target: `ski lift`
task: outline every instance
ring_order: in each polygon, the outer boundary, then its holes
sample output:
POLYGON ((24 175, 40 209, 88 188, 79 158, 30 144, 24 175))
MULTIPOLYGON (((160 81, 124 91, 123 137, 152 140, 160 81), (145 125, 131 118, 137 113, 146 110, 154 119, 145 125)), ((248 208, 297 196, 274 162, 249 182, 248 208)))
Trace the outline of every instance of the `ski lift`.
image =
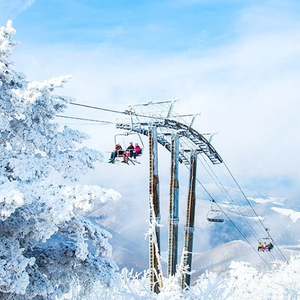
MULTIPOLYGON (((140 148, 140 150, 139 154, 136 155, 136 157, 140 156, 143 154, 144 144, 140 134, 132 132, 125 132, 122 134, 116 134, 114 137, 114 143, 115 145, 120 144, 122 148, 122 150, 118 151, 116 158, 121 157, 123 157, 124 151, 125 153, 128 146, 130 144, 128 143, 139 144, 140 148), (133 136, 137 137, 134 140, 133 136)), ((134 164, 133 160, 130 158, 128 159, 134 164)))
POLYGON ((267 236, 262 238, 259 240, 258 251, 268 251, 270 252, 274 247, 273 242, 272 244, 273 240, 271 237, 269 233, 270 229, 269 228, 265 228, 266 232, 267 232, 267 236))
POLYGON ((212 204, 216 202, 213 200, 212 199, 211 208, 207 214, 207 220, 210 222, 215 222, 222 223, 224 220, 222 211, 213 207, 216 205, 212 204))

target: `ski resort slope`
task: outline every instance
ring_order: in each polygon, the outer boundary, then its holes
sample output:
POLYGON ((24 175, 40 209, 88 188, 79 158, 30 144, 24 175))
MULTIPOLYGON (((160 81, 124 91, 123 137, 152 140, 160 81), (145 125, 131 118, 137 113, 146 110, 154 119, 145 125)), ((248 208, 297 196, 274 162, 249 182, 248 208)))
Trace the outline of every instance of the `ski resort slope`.
MULTIPOLYGON (((220 276, 224 277, 228 276, 228 271, 230 270, 230 266, 233 261, 238 262, 245 262, 259 271, 268 271, 274 262, 278 259, 284 260, 276 249, 270 252, 259 252, 247 243, 240 240, 236 240, 221 245, 204 253, 194 255, 193 258, 192 268, 193 272, 192 277, 192 281, 195 282, 199 276, 207 271, 216 273, 220 276)), ((286 258, 289 259, 292 253, 300 253, 298 252, 285 249, 280 249, 286 258)))

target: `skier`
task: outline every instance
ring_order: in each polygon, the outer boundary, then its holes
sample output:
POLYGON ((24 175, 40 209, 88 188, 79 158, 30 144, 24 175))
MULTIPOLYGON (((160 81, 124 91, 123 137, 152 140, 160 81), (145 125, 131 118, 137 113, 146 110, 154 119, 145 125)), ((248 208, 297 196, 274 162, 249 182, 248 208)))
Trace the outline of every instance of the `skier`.
POLYGON ((137 156, 141 154, 141 149, 138 143, 135 143, 135 145, 133 155, 136 160, 136 158, 137 156))
POLYGON ((129 145, 126 150, 123 154, 123 161, 121 162, 126 163, 128 164, 128 157, 130 157, 130 158, 134 156, 134 147, 132 142, 130 142, 129 145))
POLYGON ((113 163, 115 162, 115 158, 119 155, 123 154, 122 148, 120 144, 116 144, 115 149, 116 150, 112 152, 111 155, 109 162, 109 163, 113 163))
POLYGON ((274 247, 272 243, 270 242, 266 247, 266 249, 270 252, 273 247, 274 247))

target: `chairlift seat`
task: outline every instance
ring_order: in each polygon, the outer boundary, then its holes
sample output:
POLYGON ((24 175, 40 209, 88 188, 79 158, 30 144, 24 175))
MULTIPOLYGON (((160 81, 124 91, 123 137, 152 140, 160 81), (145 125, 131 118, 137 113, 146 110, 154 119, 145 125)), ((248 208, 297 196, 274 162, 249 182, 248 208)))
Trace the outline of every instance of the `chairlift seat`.
POLYGON ((210 222, 216 222, 221 223, 225 220, 224 219, 222 215, 222 212, 219 210, 210 210, 207 215, 207 220, 210 222))
POLYGON ((207 220, 210 222, 217 222, 221 223, 225 220, 224 219, 220 218, 208 218, 207 216, 207 220))
MULTIPOLYGON (((122 157, 125 152, 129 152, 125 150, 120 150, 118 151, 117 152, 117 157, 122 157)), ((141 156, 143 151, 142 150, 144 149, 141 148, 140 152, 135 156, 141 156)))

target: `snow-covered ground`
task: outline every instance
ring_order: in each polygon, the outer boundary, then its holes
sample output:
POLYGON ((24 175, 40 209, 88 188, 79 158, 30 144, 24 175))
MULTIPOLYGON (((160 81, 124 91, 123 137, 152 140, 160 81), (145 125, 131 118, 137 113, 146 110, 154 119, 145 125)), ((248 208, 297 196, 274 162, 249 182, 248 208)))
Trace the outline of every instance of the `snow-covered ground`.
MULTIPOLYGON (((62 86, 69 78, 63 77, 46 80, 42 83, 26 81, 24 75, 15 71, 9 57, 15 44, 11 37, 16 33, 9 21, 6 27, 0 27, 1 110, 0 127, 0 153, 2 166, 0 173, 0 298, 4 300, 43 299, 47 300, 84 299, 94 300, 141 299, 231 299, 300 299, 300 257, 298 249, 300 240, 298 203, 284 199, 254 197, 250 198, 258 213, 256 217, 250 214, 249 206, 241 203, 232 205, 217 194, 216 199, 230 218, 221 224, 210 224, 205 217, 211 203, 199 197, 197 201, 194 246, 195 251, 192 267, 192 286, 188 289, 181 290, 181 272, 170 278, 164 278, 158 294, 151 293, 148 272, 148 243, 144 236, 147 231, 147 200, 136 202, 135 190, 130 186, 131 195, 123 197, 116 191, 95 186, 65 185, 48 180, 52 171, 72 181, 81 174, 92 168, 95 162, 102 159, 101 153, 84 147, 78 149, 73 145, 87 138, 85 134, 66 127, 61 130, 52 122, 56 114, 63 111, 70 99, 51 94, 54 89, 62 86), (278 246, 270 253, 257 253, 257 240, 250 235, 258 220, 272 228, 272 235, 278 246), (240 233, 248 243, 241 240, 240 233), (113 253, 109 240, 114 247, 113 253), (108 259, 112 251, 112 260, 108 259), (241 228, 237 233, 235 227, 241 228)), ((161 223, 162 251, 166 254, 168 233, 166 217, 161 223)), ((182 249, 184 222, 180 222, 179 249, 182 249)), ((265 238, 266 231, 264 227, 258 239, 265 238)), ((184 221, 184 208, 179 217, 184 221)))
MULTIPOLYGON (((250 244, 238 238, 228 241, 228 237, 234 230, 226 219, 223 224, 212 224, 205 221, 206 210, 210 208, 207 201, 198 200, 197 204, 195 236, 194 242, 196 246, 200 239, 204 240, 204 244, 209 243, 210 248, 204 251, 195 251, 192 263, 192 286, 190 290, 184 292, 180 291, 180 277, 171 279, 164 278, 165 286, 159 295, 151 295, 151 299, 248 299, 255 297, 259 299, 300 299, 300 289, 297 282, 299 258, 299 244, 298 221, 290 216, 296 216, 300 213, 296 209, 288 208, 283 209, 282 206, 288 207, 285 199, 269 198, 251 199, 256 210, 263 216, 261 219, 267 224, 272 224, 272 236, 281 240, 279 247, 270 252, 257 252, 257 239, 252 239, 250 244), (288 265, 284 259, 293 262, 288 265), (286 278, 281 282, 281 276, 286 278)), ((125 215, 119 214, 116 219, 114 211, 118 211, 117 207, 110 206, 103 210, 112 217, 104 218, 108 229, 111 225, 115 229, 111 241, 113 248, 113 257, 120 266, 128 268, 138 272, 148 264, 148 244, 143 235, 143 231, 148 229, 143 219, 135 218, 132 227, 126 218, 127 205, 131 207, 130 200, 122 199, 122 210, 125 215), (131 232, 135 232, 137 241, 143 240, 142 244, 134 242, 131 232), (141 226, 137 227, 136 222, 140 222, 141 226), (127 224, 122 227, 123 220, 127 224), (118 234, 118 230, 122 231, 122 235, 118 234)), ((127 280, 122 289, 126 290, 122 298, 116 293, 113 299, 149 299, 149 279, 139 275, 138 278, 132 279, 132 287, 127 280), (141 289, 140 293, 137 289, 141 289)), ((236 210, 225 204, 224 206, 238 227, 243 229, 247 237, 252 236, 243 225, 244 220, 236 215, 236 210)), ((162 253, 162 266, 165 277, 167 272, 167 247, 165 243, 162 253)), ((167 236, 166 224, 162 224, 162 235, 166 240, 167 236)), ((248 217, 249 222, 256 223, 257 218, 248 217)), ((242 207, 244 214, 247 214, 247 207, 242 207)), ((262 238, 267 233, 262 232, 262 238)), ((184 237, 179 233, 180 239, 184 237)), ((238 237, 237 233, 232 235, 238 237)))
MULTIPOLYGON (((230 265, 233 261, 240 262, 245 262, 247 263, 259 271, 268 271, 269 267, 276 258, 281 256, 280 254, 278 255, 277 249, 273 251, 258 252, 256 248, 254 249, 248 244, 240 240, 236 241, 229 242, 210 250, 202 254, 195 254, 193 258, 193 269, 195 272, 192 277, 195 281, 199 276, 207 271, 214 272, 221 276, 227 276, 230 265)), ((295 254, 295 251, 280 248, 284 255, 288 259, 293 254, 295 254)))

